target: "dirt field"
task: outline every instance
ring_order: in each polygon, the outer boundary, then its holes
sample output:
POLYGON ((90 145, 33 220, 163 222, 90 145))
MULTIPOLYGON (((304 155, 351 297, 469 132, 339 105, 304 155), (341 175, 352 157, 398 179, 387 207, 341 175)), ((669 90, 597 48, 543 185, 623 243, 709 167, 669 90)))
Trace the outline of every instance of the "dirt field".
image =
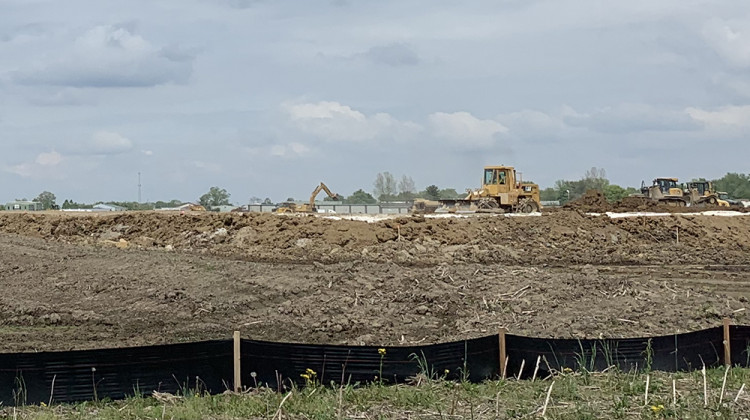
POLYGON ((502 326, 517 334, 556 337, 636 336, 681 332, 718 325, 724 315, 747 324, 746 306, 750 291, 750 216, 728 217, 676 214, 671 216, 611 219, 568 209, 533 217, 488 216, 461 218, 404 217, 370 223, 309 216, 279 216, 267 214, 172 214, 151 212, 114 214, 25 214, 0 212, 0 282, 5 292, 0 297, 0 351, 62 350, 152 344, 228 337, 239 327, 245 337, 278 341, 390 345, 439 342, 495 333, 502 326))

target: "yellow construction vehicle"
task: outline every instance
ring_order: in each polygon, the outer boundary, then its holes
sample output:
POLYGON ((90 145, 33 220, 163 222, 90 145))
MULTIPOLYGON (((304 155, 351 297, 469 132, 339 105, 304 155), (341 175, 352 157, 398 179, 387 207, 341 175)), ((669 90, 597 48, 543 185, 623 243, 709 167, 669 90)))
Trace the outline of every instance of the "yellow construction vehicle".
POLYGON ((693 181, 687 183, 684 193, 692 207, 693 206, 701 206, 710 205, 724 207, 730 207, 730 203, 727 201, 721 198, 720 193, 715 191, 712 182, 708 181, 693 181))
POLYGON ((516 171, 512 166, 485 166, 482 181, 482 187, 477 190, 467 190, 467 197, 460 199, 450 199, 432 200, 416 199, 412 208, 412 213, 454 212, 463 213, 486 212, 501 213, 505 212, 520 213, 526 213, 537 212, 541 210, 539 188, 537 184, 522 182, 517 175, 516 171))
POLYGON ((642 181, 640 194, 634 194, 630 197, 640 197, 664 204, 682 207, 686 206, 689 202, 689 198, 685 196, 683 189, 677 184, 678 178, 657 178, 652 181, 652 185, 648 186, 642 181))
POLYGON ((340 200, 339 194, 333 193, 322 181, 314 190, 310 196, 309 203, 299 204, 292 202, 282 203, 273 211, 277 213, 317 213, 317 208, 315 205, 315 198, 321 191, 325 191, 328 196, 334 200, 340 200))

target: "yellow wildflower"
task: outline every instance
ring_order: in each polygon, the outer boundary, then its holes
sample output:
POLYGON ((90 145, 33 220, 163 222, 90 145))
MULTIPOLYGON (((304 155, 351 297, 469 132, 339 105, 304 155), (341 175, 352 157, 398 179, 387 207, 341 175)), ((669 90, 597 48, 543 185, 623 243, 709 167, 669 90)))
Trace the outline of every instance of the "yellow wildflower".
POLYGON ((386 355, 386 349, 384 348, 379 348, 378 351, 378 353, 381 357, 386 355))
POLYGON ((660 404, 659 405, 655 405, 651 406, 651 409, 654 414, 658 414, 662 412, 664 409, 664 405, 660 404))

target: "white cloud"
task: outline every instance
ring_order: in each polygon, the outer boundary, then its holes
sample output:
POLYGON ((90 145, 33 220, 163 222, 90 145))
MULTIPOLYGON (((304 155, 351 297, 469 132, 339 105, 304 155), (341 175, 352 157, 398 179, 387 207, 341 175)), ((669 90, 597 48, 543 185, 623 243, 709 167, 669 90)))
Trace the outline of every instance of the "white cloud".
POLYGON ((55 151, 51 151, 53 152, 43 153, 39 154, 35 160, 38 165, 45 166, 55 166, 59 164, 63 159, 62 155, 55 151))
POLYGON ((274 144, 261 146, 247 147, 243 148, 244 152, 255 158, 264 158, 268 157, 283 158, 297 158, 311 155, 313 153, 313 149, 302 143, 294 142, 283 144, 274 144))
POLYGON ((716 52, 720 56, 731 65, 743 68, 750 67, 750 20, 746 18, 741 20, 734 19, 730 20, 725 20, 713 18, 704 25, 702 33, 706 41, 716 52))
POLYGON ((38 62, 33 69, 17 71, 14 79, 20 83, 33 85, 38 84, 81 87, 136 87, 153 86, 173 82, 180 83, 186 81, 192 70, 191 63, 192 57, 181 51, 173 45, 160 48, 151 44, 147 40, 124 27, 106 25, 94 27, 77 38, 70 47, 60 52, 49 62, 38 62))
POLYGON ((270 147, 269 151, 270 155, 280 157, 295 157, 302 156, 306 155, 310 153, 310 148, 302 143, 293 142, 285 145, 274 145, 270 147))
POLYGON ((693 130, 699 128, 684 110, 675 110, 644 104, 623 103, 613 106, 603 107, 589 113, 579 113, 568 106, 564 112, 563 121, 570 126, 586 128, 593 131, 608 133, 629 133, 645 131, 678 131, 693 130))
POLYGON ((420 126, 411 122, 402 122, 385 113, 377 113, 370 116, 337 102, 324 101, 315 103, 287 104, 281 105, 297 128, 327 141, 352 142, 360 142, 386 136, 395 137, 403 137, 422 130, 420 126))
POLYGON ((487 119, 480 119, 467 112, 460 112, 450 113, 438 112, 430 115, 429 120, 434 134, 438 137, 442 138, 469 148, 481 148, 488 147, 494 144, 498 135, 503 134, 508 132, 508 128, 495 120, 487 119))
POLYGON ((36 177, 41 177, 50 173, 50 171, 56 171, 55 167, 57 167, 64 159, 61 154, 53 150, 50 152, 44 152, 37 155, 33 162, 26 162, 15 165, 5 166, 4 171, 15 174, 25 178, 36 177))
POLYGON ((146 156, 153 156, 154 154, 155 153, 151 150, 141 150, 141 153, 146 156))
POLYGON ((710 111, 698 108, 687 108, 686 111, 693 119, 702 123, 709 127, 720 128, 745 128, 750 127, 750 104, 743 106, 725 106, 713 111, 710 111))
POLYGON ((100 155, 109 155, 125 153, 131 151, 133 148, 133 144, 131 140, 115 132, 103 131, 95 132, 86 146, 86 150, 85 153, 100 155))
POLYGON ((196 168, 216 173, 221 172, 223 168, 221 164, 211 162, 201 161, 194 161, 190 164, 196 168))
POLYGON ((527 137, 530 136, 543 136, 558 133, 566 127, 560 116, 554 116, 540 111, 528 109, 499 115, 495 119, 511 132, 519 136, 527 137))

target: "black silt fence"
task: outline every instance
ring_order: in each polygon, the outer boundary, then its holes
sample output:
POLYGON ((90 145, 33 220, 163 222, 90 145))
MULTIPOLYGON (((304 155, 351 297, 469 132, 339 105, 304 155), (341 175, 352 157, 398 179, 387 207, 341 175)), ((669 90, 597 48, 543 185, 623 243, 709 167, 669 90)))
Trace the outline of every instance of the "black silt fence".
MULTIPOLYGON (((233 388, 234 356, 232 339, 169 345, 80 351, 0 354, 0 402, 6 406, 47 402, 73 402, 98 399, 116 399, 153 392, 186 393, 192 391, 220 393, 233 388)), ((241 381, 246 387, 261 386, 282 390, 293 384, 304 385, 305 379, 301 375, 310 369, 316 372, 315 379, 325 385, 343 383, 355 385, 381 381, 386 384, 403 383, 420 374, 478 382, 499 377, 500 368, 500 342, 498 334, 475 339, 430 345, 402 347, 314 345, 240 340, 241 381)), ((538 356, 542 358, 539 376, 566 369, 599 371, 614 366, 624 371, 646 368, 671 372, 715 366, 724 362, 723 328, 719 327, 691 333, 645 338, 590 340, 532 338, 507 334, 505 338, 505 353, 508 359, 507 377, 518 375, 523 364, 523 377, 532 376, 538 356)), ((731 360, 733 365, 750 367, 750 326, 730 326, 731 360)))
POLYGON ((600 371, 613 366, 625 371, 647 368, 671 372, 701 368, 704 364, 709 367, 715 366, 723 362, 723 329, 718 327, 697 332, 646 338, 608 339, 544 339, 510 335, 506 335, 506 353, 508 360, 507 376, 517 375, 524 364, 524 377, 532 376, 538 357, 542 356, 540 370, 541 374, 550 374, 549 370, 562 371, 566 368, 574 370, 585 369, 592 371, 600 371))
POLYGON ((480 338, 432 345, 404 347, 350 346, 331 346, 278 343, 242 339, 241 361, 242 365, 242 383, 246 386, 264 385, 276 389, 283 389, 294 383, 298 385, 304 384, 305 379, 299 376, 311 368, 316 374, 316 379, 327 385, 331 383, 360 384, 382 380, 386 384, 403 383, 421 373, 448 378, 464 378, 478 382, 497 375, 499 367, 499 348, 497 335, 480 338), (381 348, 384 352, 381 358, 381 348))
POLYGON ((730 338, 732 365, 746 367, 750 367, 750 326, 730 326, 730 338))
POLYGON ((223 392, 231 386, 233 352, 231 339, 193 343, 113 349, 55 352, 0 354, 0 402, 5 405, 37 404, 43 402, 73 402, 108 398, 118 399, 139 394, 148 394, 154 391, 174 393, 200 390, 215 393, 223 392))

